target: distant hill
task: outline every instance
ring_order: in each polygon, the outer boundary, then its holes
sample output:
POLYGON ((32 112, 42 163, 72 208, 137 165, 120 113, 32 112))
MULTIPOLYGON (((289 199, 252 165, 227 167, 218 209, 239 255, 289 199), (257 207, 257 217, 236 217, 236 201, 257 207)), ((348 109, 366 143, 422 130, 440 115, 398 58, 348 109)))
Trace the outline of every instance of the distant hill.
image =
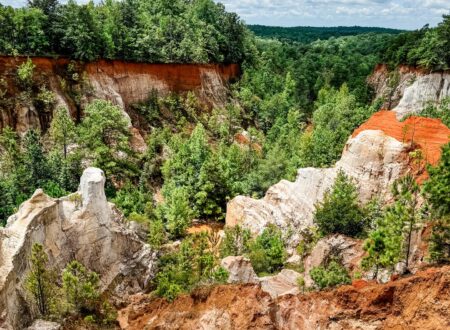
POLYGON ((267 38, 272 38, 282 40, 287 40, 305 43, 309 43, 319 39, 324 40, 334 37, 338 37, 371 33, 384 34, 382 33, 391 34, 398 34, 405 31, 396 29, 373 27, 362 27, 358 26, 346 27, 342 26, 334 27, 310 27, 306 26, 290 27, 279 27, 259 25, 248 25, 248 28, 255 33, 258 37, 267 38))

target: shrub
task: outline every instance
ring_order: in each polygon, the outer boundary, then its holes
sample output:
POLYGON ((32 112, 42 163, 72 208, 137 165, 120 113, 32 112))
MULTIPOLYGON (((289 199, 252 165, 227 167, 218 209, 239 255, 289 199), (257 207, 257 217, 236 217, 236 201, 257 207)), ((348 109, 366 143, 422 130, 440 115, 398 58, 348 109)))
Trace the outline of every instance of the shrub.
POLYGON ((179 250, 168 254, 160 258, 159 263, 159 271, 154 280, 155 288, 155 294, 172 302, 179 294, 188 292, 198 285, 207 285, 224 282, 228 277, 227 271, 217 266, 218 261, 212 252, 210 248, 207 235, 203 233, 185 238, 180 245, 179 250))
POLYGON ((276 226, 272 225, 263 230, 262 234, 257 237, 250 245, 249 257, 255 271, 259 274, 269 273, 270 274, 275 272, 281 269, 286 259, 286 253, 281 232, 276 226))
POLYGON ((310 275, 315 284, 317 288, 321 290, 326 288, 333 287, 344 284, 350 284, 351 280, 349 275, 347 271, 340 263, 335 260, 331 260, 326 267, 321 266, 315 267, 310 271, 310 275))
POLYGON ((85 268, 82 264, 77 261, 72 261, 67 266, 62 273, 63 289, 67 299, 68 304, 78 313, 85 312, 95 312, 98 306, 100 298, 99 285, 99 276, 94 272, 92 272, 85 268))
POLYGON ((34 64, 30 58, 28 58, 27 61, 19 65, 17 71, 17 77, 19 81, 19 82, 24 88, 28 88, 31 87, 33 80, 33 72, 35 68, 34 64))
POLYGON ((349 178, 341 170, 337 176, 336 180, 331 190, 327 191, 324 196, 323 202, 316 205, 316 210, 314 216, 314 220, 322 234, 325 235, 338 233, 353 237, 362 236, 367 226, 366 227, 364 210, 358 204, 358 196, 356 188, 349 178))
POLYGON ((224 229, 225 236, 221 244, 220 249, 220 254, 222 258, 229 256, 240 256, 245 254, 249 252, 249 245, 251 234, 248 229, 243 229, 241 226, 237 225, 233 227, 228 227, 224 229))

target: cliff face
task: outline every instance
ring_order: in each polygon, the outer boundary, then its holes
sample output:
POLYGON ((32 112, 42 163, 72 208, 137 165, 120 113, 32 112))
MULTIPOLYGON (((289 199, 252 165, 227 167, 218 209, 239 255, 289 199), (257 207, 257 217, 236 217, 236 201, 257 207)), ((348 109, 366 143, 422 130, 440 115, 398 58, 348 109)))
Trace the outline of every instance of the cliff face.
POLYGON ((450 266, 438 269, 429 269, 407 278, 381 285, 363 281, 355 282, 353 286, 344 286, 334 290, 294 295, 289 295, 274 299, 262 291, 260 287, 253 285, 220 286, 181 297, 171 304, 159 299, 153 299, 143 296, 135 297, 132 304, 120 312, 119 319, 122 329, 132 330, 143 329, 321 329, 426 329, 441 330, 450 328, 450 266))
POLYGON ((0 329, 23 329, 32 321, 33 311, 27 301, 27 296, 23 285, 30 266, 28 262, 33 244, 38 243, 42 245, 49 258, 49 267, 60 271, 71 261, 75 259, 100 275, 102 289, 106 290, 120 301, 128 295, 143 291, 153 276, 155 269, 156 253, 147 245, 138 238, 136 234, 126 228, 121 220, 121 216, 112 205, 107 202, 104 190, 105 177, 101 170, 89 167, 83 174, 78 193, 65 198, 53 199, 47 196, 39 189, 32 198, 21 205, 18 213, 9 218, 6 228, 0 228, 0 329))
POLYGON ((385 101, 383 108, 393 110, 399 119, 406 115, 418 113, 428 104, 437 104, 445 98, 450 96, 450 72, 438 72, 430 73, 414 67, 402 66, 395 71, 389 71, 386 65, 378 65, 373 74, 368 80, 369 84, 374 88, 377 98, 381 98, 385 101))
MULTIPOLYGON (((237 79, 240 74, 240 68, 237 64, 222 65, 214 64, 208 65, 186 64, 149 64, 102 60, 88 63, 72 62, 67 59, 37 58, 31 58, 35 66, 33 79, 41 86, 46 86, 56 97, 54 108, 58 106, 64 106, 69 109, 74 118, 79 119, 84 105, 92 99, 107 99, 119 106, 126 112, 131 104, 147 100, 152 91, 156 91, 160 95, 166 95, 172 92, 181 93, 192 91, 199 97, 202 102, 210 106, 223 104, 226 100, 228 91, 227 87, 228 83, 237 79)), ((5 77, 6 87, 2 85, 2 90, 6 91, 5 99, 13 100, 14 106, 7 108, 4 104, 0 104, 2 108, 0 115, 0 129, 6 126, 14 127, 18 132, 24 132, 30 128, 47 129, 52 116, 50 111, 39 111, 35 106, 22 101, 17 97, 20 90, 17 80, 17 67, 27 59, 25 58, 0 57, 0 76, 5 77)))

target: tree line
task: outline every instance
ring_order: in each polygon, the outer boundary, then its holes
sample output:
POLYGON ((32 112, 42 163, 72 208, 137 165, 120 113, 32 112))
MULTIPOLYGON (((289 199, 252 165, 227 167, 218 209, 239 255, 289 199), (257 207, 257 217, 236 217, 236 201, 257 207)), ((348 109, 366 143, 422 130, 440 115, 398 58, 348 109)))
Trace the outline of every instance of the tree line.
POLYGON ((226 12, 224 6, 211 0, 197 0, 193 1, 183 0, 166 1, 124 0, 108 0, 96 5, 92 0, 85 4, 77 4, 74 0, 70 0, 64 5, 55 0, 29 0, 27 7, 15 9, 9 6, 0 5, 0 53, 6 55, 61 55, 85 61, 90 61, 100 58, 152 62, 188 62, 201 63, 216 62, 239 63, 244 60, 249 47, 248 34, 244 24, 236 14, 226 12))

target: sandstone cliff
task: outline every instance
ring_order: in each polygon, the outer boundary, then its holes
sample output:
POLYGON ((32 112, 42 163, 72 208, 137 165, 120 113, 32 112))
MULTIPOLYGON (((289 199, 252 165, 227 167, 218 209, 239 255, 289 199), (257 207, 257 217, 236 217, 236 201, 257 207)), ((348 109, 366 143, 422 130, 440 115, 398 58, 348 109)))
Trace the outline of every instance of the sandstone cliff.
POLYGON ((119 319, 122 329, 132 330, 149 329, 299 329, 376 329, 433 330, 448 329, 450 325, 450 266, 420 272, 416 275, 382 285, 363 281, 354 282, 354 286, 344 286, 334 290, 284 296, 280 298, 272 298, 257 285, 231 285, 212 288, 181 297, 171 304, 161 299, 156 299, 146 296, 134 296, 132 304, 120 312, 119 319))
MULTIPOLYGON (((192 91, 207 105, 222 105, 226 100, 228 91, 227 84, 240 76, 239 66, 234 64, 225 65, 213 64, 150 64, 100 60, 95 62, 86 63, 74 62, 63 58, 57 59, 36 57, 31 59, 35 66, 33 79, 53 93, 56 98, 54 107, 63 106, 69 109, 75 120, 80 118, 83 104, 93 99, 106 99, 121 107, 126 112, 131 104, 146 100, 152 91, 157 91, 159 95, 166 95, 172 92, 182 93, 192 91)), ((14 100, 14 105, 9 107, 0 102, 0 129, 6 126, 14 127, 18 132, 24 132, 30 128, 37 128, 45 131, 48 127, 52 116, 48 111, 39 111, 34 105, 27 102, 23 102, 17 97, 20 89, 17 80, 17 67, 27 59, 22 57, 0 57, 0 73, 5 80, 6 86, 0 85, 0 89, 6 91, 4 98, 14 100)))
POLYGON ((394 111, 399 119, 410 114, 419 113, 428 103, 437 104, 445 98, 450 96, 450 72, 435 72, 431 73, 414 67, 402 66, 395 71, 389 71, 386 65, 378 65, 373 74, 368 81, 371 86, 375 89, 376 97, 384 99, 384 108, 389 109, 394 111))
POLYGON ((249 229, 255 234, 261 233, 266 226, 271 223, 279 226, 285 233, 294 228, 294 233, 289 239, 289 244, 293 249, 298 243, 300 238, 298 233, 303 229, 313 225, 313 215, 315 208, 315 204, 321 201, 325 192, 332 186, 339 170, 352 177, 357 187, 361 203, 368 202, 373 196, 378 196, 388 202, 390 198, 390 189, 393 182, 407 173, 411 173, 417 176, 419 182, 425 179, 427 175, 425 169, 427 163, 436 164, 440 158, 442 145, 449 142, 450 130, 440 120, 427 118, 412 117, 404 122, 398 121, 393 111, 382 111, 375 114, 365 123, 352 134, 344 148, 341 158, 334 167, 321 169, 313 168, 299 169, 296 181, 292 182, 284 180, 270 188, 263 199, 257 200, 244 196, 239 196, 230 201, 227 206, 226 225, 233 226, 240 224, 249 229), (410 157, 410 151, 418 149, 422 150, 423 159, 418 162, 410 157))
POLYGON ((114 296, 124 299, 127 295, 141 291, 147 286, 149 280, 153 277, 156 254, 133 233, 125 228, 120 215, 113 205, 108 203, 104 191, 105 177, 101 170, 94 168, 87 168, 83 174, 78 193, 65 198, 54 199, 47 196, 38 189, 31 199, 22 204, 17 214, 10 217, 6 228, 0 228, 0 329, 22 329, 31 321, 32 313, 26 301, 23 282, 29 268, 29 257, 33 243, 42 244, 49 257, 50 266, 60 270, 66 266, 68 262, 75 259, 100 275, 102 290, 107 290, 114 296))

